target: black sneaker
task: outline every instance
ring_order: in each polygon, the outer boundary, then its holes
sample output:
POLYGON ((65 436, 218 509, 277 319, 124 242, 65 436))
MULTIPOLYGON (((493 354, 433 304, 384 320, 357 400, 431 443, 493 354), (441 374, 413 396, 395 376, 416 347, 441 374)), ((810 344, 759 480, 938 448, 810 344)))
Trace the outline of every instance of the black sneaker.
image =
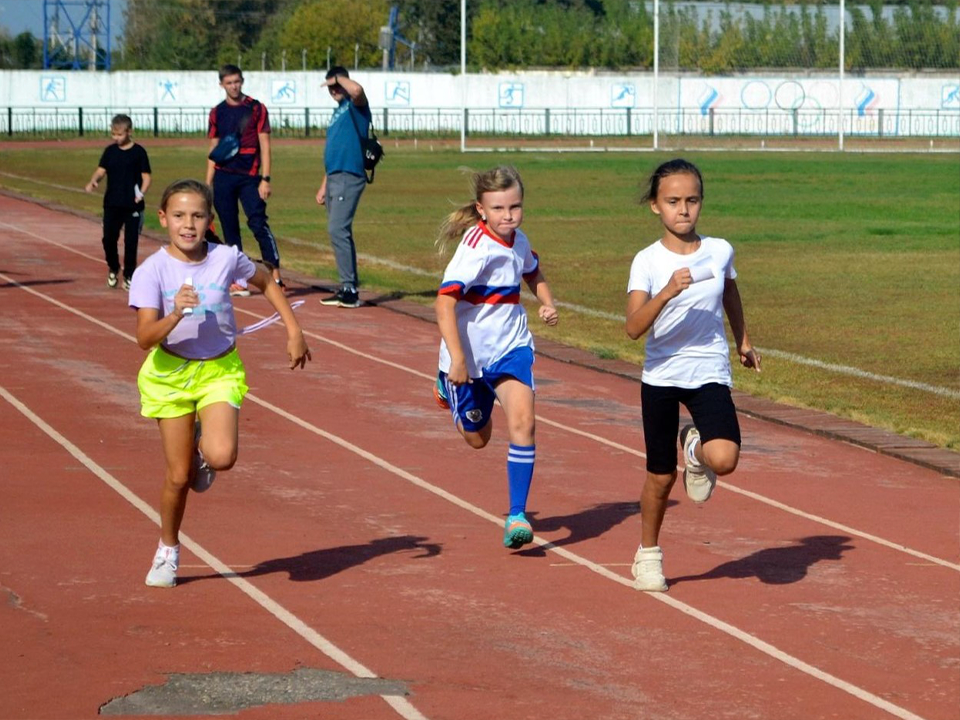
POLYGON ((361 306, 361 302, 358 295, 357 291, 342 288, 332 295, 321 299, 320 303, 327 306, 335 306, 347 308, 356 308, 361 306))

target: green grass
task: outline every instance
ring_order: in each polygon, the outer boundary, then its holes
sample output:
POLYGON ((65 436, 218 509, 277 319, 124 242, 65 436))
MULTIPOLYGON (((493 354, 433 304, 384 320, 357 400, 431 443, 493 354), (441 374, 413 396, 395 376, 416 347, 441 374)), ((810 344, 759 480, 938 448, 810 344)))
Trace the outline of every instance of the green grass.
MULTIPOLYGON (((751 338, 760 347, 960 392, 960 155, 693 152, 685 155, 700 166, 705 176, 705 205, 698 230, 729 239, 735 247, 739 284, 751 338)), ((667 156, 646 154, 461 153, 387 142, 387 156, 362 201, 355 226, 359 252, 433 273, 427 276, 361 261, 363 284, 430 303, 444 264, 432 244, 440 220, 454 205, 469 200, 469 178, 464 168, 483 169, 498 163, 516 164, 526 182, 525 228, 558 300, 617 315, 614 321, 565 310, 558 328, 535 327, 536 333, 585 348, 599 356, 642 362, 643 347, 626 339, 622 322, 629 265, 635 253, 659 237, 656 217, 637 203, 644 175, 667 156)), ((753 394, 805 407, 820 409, 960 450, 960 402, 952 398, 812 367, 767 353, 762 375, 735 369, 735 385, 753 394)), ((327 280, 335 277, 325 229, 325 215, 313 200, 322 172, 322 144, 314 140, 276 143, 270 216, 285 265, 327 280)), ((0 144, 0 186, 97 214, 101 197, 58 189, 54 185, 83 188, 106 142, 80 148, 52 142, 37 149, 0 144)), ((155 171, 154 203, 165 184, 181 176, 203 177, 206 141, 186 140, 178 145, 145 142, 155 171)), ((159 228, 152 215, 147 225, 159 228)))

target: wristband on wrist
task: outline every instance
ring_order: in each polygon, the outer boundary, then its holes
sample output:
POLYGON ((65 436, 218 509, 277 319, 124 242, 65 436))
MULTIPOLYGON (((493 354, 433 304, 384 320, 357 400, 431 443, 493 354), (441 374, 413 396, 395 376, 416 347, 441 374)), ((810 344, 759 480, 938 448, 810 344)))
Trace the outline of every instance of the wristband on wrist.
POLYGON ((266 175, 262 176, 262 181, 271 182, 271 176, 269 175, 266 175))

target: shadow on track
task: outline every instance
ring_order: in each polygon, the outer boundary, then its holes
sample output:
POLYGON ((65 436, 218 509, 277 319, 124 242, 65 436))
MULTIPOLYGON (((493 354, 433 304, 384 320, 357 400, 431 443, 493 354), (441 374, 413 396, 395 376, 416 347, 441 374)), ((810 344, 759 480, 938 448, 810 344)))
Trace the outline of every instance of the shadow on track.
POLYGON ((840 560, 844 552, 856 548, 848 543, 851 537, 826 535, 806 537, 801 539, 793 546, 764 549, 740 559, 724 563, 703 574, 670 578, 670 585, 692 581, 725 578, 741 579, 755 577, 764 583, 778 585, 795 583, 804 579, 810 567, 822 561, 840 560))
POLYGON ((428 542, 426 537, 405 535, 396 537, 378 538, 366 544, 345 546, 317 550, 290 557, 268 560, 242 572, 181 577, 177 579, 177 584, 181 585, 200 580, 237 577, 248 578, 281 572, 286 572, 292 582, 305 582, 318 581, 381 556, 401 552, 419 550, 419 554, 413 556, 414 559, 434 557, 441 552, 441 544, 428 542))

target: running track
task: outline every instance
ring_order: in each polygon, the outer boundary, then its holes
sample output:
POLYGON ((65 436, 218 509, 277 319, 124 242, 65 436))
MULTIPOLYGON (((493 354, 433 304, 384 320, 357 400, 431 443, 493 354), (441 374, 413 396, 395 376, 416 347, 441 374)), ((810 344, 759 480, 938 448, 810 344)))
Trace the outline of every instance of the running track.
MULTIPOLYGON (((143 355, 133 340, 134 320, 123 293, 105 288, 97 223, 7 197, 0 201, 0 478, 0 633, 0 718, 92 718, 102 714, 173 716, 236 713, 245 718, 486 718, 819 719, 960 717, 960 486, 955 478, 846 443, 745 416, 741 467, 705 506, 695 506, 677 488, 662 535, 670 593, 655 596, 632 590, 628 570, 639 536, 638 497, 643 475, 636 382, 544 357, 538 358, 538 464, 530 506, 539 545, 511 553, 499 545, 506 499, 503 433, 483 452, 470 451, 429 396, 438 335, 433 325, 378 305, 347 311, 322 307, 309 283, 291 283, 314 359, 304 373, 284 368, 283 332, 274 326, 240 341, 252 388, 242 414, 240 461, 207 495, 191 497, 186 518, 180 586, 167 592, 142 585, 158 534, 155 510, 163 468, 156 426, 139 416, 135 377, 143 355)), ((237 301, 241 326, 269 314, 265 300, 257 296, 237 301)), ((145 238, 142 255, 157 247, 145 238)))

